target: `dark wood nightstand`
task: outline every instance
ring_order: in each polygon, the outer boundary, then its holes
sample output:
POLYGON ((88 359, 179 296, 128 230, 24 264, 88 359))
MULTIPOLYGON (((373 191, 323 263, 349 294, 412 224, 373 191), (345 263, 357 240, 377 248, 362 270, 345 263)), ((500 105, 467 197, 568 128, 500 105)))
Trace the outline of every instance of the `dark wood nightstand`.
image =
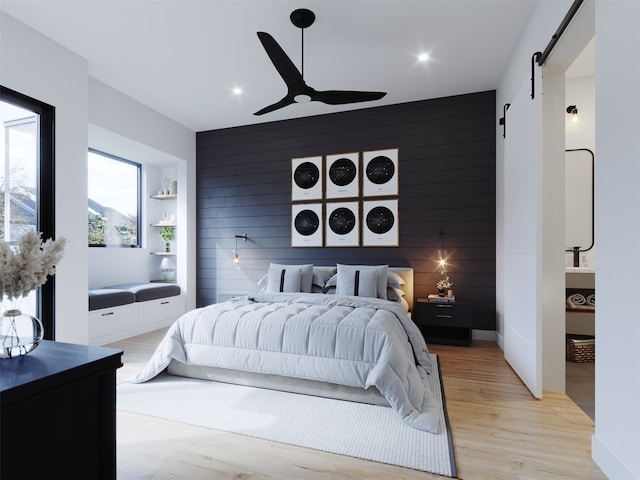
POLYGON ((457 301, 453 303, 441 303, 429 302, 427 298, 417 298, 415 304, 416 309, 414 320, 417 325, 423 334, 427 343, 469 346, 472 342, 472 304, 464 301, 457 301))

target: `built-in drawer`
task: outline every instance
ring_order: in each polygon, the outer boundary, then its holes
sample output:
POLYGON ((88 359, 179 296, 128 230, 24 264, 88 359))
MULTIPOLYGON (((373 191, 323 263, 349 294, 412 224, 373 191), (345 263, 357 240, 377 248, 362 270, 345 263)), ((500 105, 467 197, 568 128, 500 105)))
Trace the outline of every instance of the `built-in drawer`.
POLYGON ((139 306, 138 321, 140 326, 162 322, 167 320, 176 319, 181 315, 185 313, 186 305, 186 298, 183 294, 178 296, 168 297, 146 302, 141 302, 137 304, 139 306))
POLYGON ((88 321, 89 338, 95 338, 130 329, 135 329, 138 325, 138 321, 137 314, 138 310, 135 303, 126 305, 97 310, 89 312, 88 321))

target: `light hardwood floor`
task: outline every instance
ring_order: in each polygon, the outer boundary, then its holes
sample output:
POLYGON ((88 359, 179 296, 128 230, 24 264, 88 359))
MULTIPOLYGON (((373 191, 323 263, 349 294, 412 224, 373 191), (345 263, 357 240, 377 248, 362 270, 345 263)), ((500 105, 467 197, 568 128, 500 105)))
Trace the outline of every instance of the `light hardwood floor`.
MULTIPOLYGON (((453 434, 459 477, 465 480, 554 480, 607 479, 590 458, 590 443, 594 428, 593 421, 565 395, 545 394, 542 400, 534 399, 505 362, 501 350, 492 342, 475 341, 471 348, 430 345, 430 352, 439 354, 447 405, 453 434)), ((117 426, 118 479, 225 479, 242 480, 265 479, 443 479, 443 477, 358 459, 316 451, 119 411, 117 426)), ((136 372, 149 358, 165 331, 158 331, 109 345, 124 350, 124 365, 117 373, 119 382, 136 372)))

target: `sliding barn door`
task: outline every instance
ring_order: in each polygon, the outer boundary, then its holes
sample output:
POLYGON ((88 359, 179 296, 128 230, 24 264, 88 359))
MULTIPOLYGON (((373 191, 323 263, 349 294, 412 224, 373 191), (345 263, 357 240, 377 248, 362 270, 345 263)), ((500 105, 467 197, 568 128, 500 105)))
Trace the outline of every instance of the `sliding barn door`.
MULTIPOLYGON (((535 98, 531 98, 531 80, 526 79, 508 108, 505 142, 505 249, 504 336, 505 358, 535 397, 542 397, 541 295, 540 287, 541 223, 541 121, 542 105, 540 92, 535 92, 535 98)), ((540 69, 536 67, 536 90, 541 84, 540 69)))

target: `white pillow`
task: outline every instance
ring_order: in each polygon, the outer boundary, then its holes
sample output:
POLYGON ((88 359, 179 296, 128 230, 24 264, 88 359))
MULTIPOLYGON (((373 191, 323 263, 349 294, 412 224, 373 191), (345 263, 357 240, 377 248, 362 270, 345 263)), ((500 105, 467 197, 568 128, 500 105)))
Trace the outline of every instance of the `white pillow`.
MULTIPOLYGON (((376 272, 377 285, 375 297, 387 300, 387 295, 388 265, 380 265, 376 266, 366 265, 350 265, 338 264, 337 267, 338 271, 337 286, 336 294, 341 294, 340 281, 340 272, 343 271, 360 270, 361 272, 365 270, 372 270, 376 272)), ((328 281, 326 286, 330 286, 328 281)), ((347 284, 346 289, 350 288, 347 284)))
POLYGON ((301 273, 300 269, 274 268, 269 268, 268 275, 268 281, 266 291, 268 293, 293 292, 300 292, 301 280, 301 273))
POLYGON ((401 276, 394 272, 390 270, 388 272, 388 287, 396 288, 400 288, 406 283, 401 276))
POLYGON ((364 297, 377 298, 377 277, 378 273, 372 269, 338 269, 336 294, 341 295, 359 296, 364 297))
POLYGON ((313 275, 313 264, 297 265, 287 265, 281 264, 271 263, 269 268, 288 269, 296 269, 300 270, 301 274, 300 289, 296 291, 310 293, 312 289, 313 275))

